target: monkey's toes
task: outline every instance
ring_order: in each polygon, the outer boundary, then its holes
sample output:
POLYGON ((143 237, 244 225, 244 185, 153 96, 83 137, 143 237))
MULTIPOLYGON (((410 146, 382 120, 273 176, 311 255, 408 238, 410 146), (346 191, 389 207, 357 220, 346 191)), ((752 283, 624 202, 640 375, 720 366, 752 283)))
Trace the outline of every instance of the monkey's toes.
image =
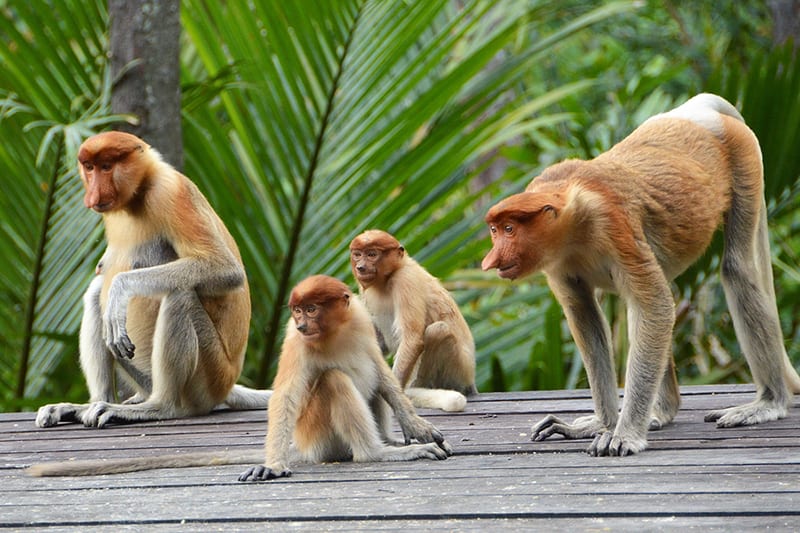
POLYGON ((255 481, 265 481, 275 479, 282 477, 290 477, 292 473, 289 469, 274 470, 264 465, 258 465, 249 468, 239 476, 238 481, 242 482, 250 480, 255 481))
POLYGON ((35 425, 42 428, 56 426, 60 420, 60 417, 56 411, 55 406, 47 405, 42 407, 38 410, 35 425))

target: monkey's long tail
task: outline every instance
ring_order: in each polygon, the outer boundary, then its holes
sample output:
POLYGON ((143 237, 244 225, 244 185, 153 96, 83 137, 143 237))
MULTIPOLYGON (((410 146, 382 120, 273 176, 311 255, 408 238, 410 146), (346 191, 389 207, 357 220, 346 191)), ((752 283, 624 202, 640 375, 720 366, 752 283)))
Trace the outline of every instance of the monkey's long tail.
POLYGON ((126 458, 103 460, 82 460, 58 462, 42 463, 32 465, 25 470, 26 474, 36 477, 69 476, 83 476, 109 474, 148 470, 160 468, 175 468, 238 464, 261 463, 264 459, 263 450, 250 450, 238 452, 227 451, 217 452, 201 452, 182 454, 163 455, 147 457, 126 458))

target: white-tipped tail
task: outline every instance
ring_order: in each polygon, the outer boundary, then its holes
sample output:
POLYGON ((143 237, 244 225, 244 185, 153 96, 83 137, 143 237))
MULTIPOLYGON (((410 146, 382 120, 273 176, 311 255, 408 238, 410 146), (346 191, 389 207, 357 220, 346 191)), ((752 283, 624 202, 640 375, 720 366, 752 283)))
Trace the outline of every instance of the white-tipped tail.
POLYGON ((444 411, 453 412, 463 411, 466 405, 467 401, 466 397, 458 391, 441 389, 413 388, 409 388, 405 390, 406 395, 411 399, 413 405, 418 408, 424 408, 439 409, 444 411))
POLYGON ((272 394, 272 390, 261 390, 253 389, 237 384, 236 384, 226 398, 223 405, 233 410, 241 410, 266 409, 270 398, 272 394))

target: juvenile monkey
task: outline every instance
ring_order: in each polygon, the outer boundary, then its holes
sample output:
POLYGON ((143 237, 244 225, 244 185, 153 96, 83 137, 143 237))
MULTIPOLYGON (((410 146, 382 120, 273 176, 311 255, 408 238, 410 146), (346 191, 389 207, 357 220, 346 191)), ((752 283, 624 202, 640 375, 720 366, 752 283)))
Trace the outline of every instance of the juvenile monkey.
MULTIPOLYGON (((453 450, 433 425, 419 417, 383 358, 369 316, 361 303, 341 281, 327 276, 312 276, 298 284, 291 293, 289 305, 292 313, 283 345, 272 397, 269 403, 269 423, 264 464, 250 468, 239 477, 240 481, 272 479, 291 475, 291 463, 298 461, 314 462, 331 461, 401 461, 419 459, 445 459, 453 450), (394 410, 405 439, 405 445, 390 439, 390 407, 394 410)), ((265 455, 248 452, 202 453, 104 461, 74 461, 33 465, 27 472, 34 476, 90 475, 157 468, 257 462, 265 455)))
POLYGON ((416 407, 438 408, 447 411, 462 411, 466 404, 465 395, 477 393, 475 382, 475 347, 471 332, 456 303, 441 283, 407 254, 395 237, 381 230, 368 230, 353 239, 350 245, 351 268, 367 308, 389 351, 395 353, 393 371, 416 407))
POLYGON ((723 285, 736 333, 758 389, 754 402, 711 412, 705 418, 721 427, 749 425, 785 417, 794 392, 800 392, 800 379, 783 346, 772 276, 760 147, 755 136, 732 105, 718 96, 702 93, 673 110, 650 118, 623 141, 591 161, 568 160, 548 168, 523 191, 491 207, 486 217, 494 246, 481 263, 484 270, 497 269, 501 278, 516 279, 541 270, 562 307, 586 368, 596 413, 567 424, 551 414, 532 428, 532 440, 542 440, 557 433, 569 438, 595 437, 588 450, 591 455, 627 455, 643 451, 647 445, 647 430, 668 424, 679 410, 679 394, 670 347, 674 319, 674 303, 669 284, 706 250, 716 229, 724 222, 724 251, 721 270, 723 285), (595 289, 618 292, 627 302, 629 351, 622 410, 618 414, 616 380, 611 354, 609 326, 597 303, 595 289))
POLYGON ((63 422, 78 422, 91 427, 105 427, 108 423, 168 419, 208 413, 222 403, 233 409, 265 408, 271 392, 253 390, 235 384, 242 368, 249 330, 250 302, 248 286, 239 251, 231 235, 197 187, 191 181, 162 160, 158 152, 133 135, 109 131, 86 139, 78 151, 79 171, 85 188, 84 205, 103 216, 107 248, 83 299, 84 312, 80 330, 80 362, 90 393, 89 404, 58 403, 40 407, 35 425, 45 428, 63 422), (132 394, 122 403, 115 403, 115 366, 121 382, 121 390, 132 394))

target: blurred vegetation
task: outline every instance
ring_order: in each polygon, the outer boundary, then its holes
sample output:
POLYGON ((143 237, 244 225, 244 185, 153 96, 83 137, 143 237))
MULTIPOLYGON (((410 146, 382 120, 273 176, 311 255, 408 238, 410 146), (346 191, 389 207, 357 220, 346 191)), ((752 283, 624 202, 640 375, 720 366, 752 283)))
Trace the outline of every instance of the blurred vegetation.
MULTIPOLYGON (((775 276, 786 347, 796 364, 800 359, 799 189, 800 185, 800 70, 789 46, 773 48, 772 24, 764 2, 636 2, 433 0, 401 2, 342 0, 334 2, 262 0, 223 3, 186 0, 182 4, 182 69, 185 172, 202 188, 238 240, 249 275, 254 305, 248 358, 242 382, 264 387, 271 379, 284 324, 286 291, 306 274, 327 273, 353 283, 347 264, 347 242, 368 226, 394 232, 412 254, 454 292, 475 335, 478 351, 478 387, 482 391, 586 386, 579 358, 563 319, 541 276, 510 284, 476 268, 490 244, 481 219, 491 202, 521 189, 545 166, 566 157, 591 157, 609 148, 649 115, 668 109, 700 91, 717 92, 736 103, 761 140, 764 156, 775 276)), ((23 0, 0 0, 0 117, 0 254, 0 409, 32 409, 47 401, 81 401, 87 396, 77 361, 77 337, 83 292, 104 243, 98 218, 84 209, 74 163, 77 146, 84 137, 124 118, 109 115, 107 12, 103 0, 62 0, 45 9, 23 0)), ((678 317, 674 345, 682 384, 751 380, 733 333, 718 277, 716 248, 674 284, 678 317)), ((617 298, 602 301, 611 320, 619 366, 625 365, 625 312, 617 298)))

